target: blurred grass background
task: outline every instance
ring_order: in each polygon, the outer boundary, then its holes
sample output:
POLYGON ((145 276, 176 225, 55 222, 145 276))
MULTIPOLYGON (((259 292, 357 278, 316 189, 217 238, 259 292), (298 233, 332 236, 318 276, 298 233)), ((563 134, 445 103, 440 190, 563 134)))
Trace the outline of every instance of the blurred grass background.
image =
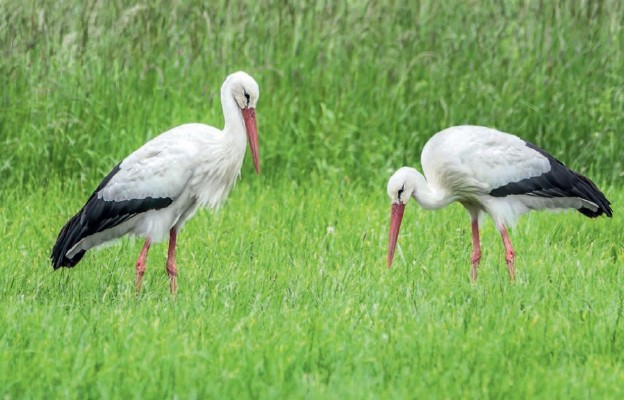
POLYGON ((617 1, 344 1, 240 1, 159 1, 140 3, 121 1, 48 2, 0 0, 0 188, 46 184, 52 179, 93 182, 144 141, 177 124, 194 121, 223 126, 218 90, 226 74, 242 68, 257 79, 262 93, 258 109, 263 171, 268 179, 303 180, 311 173, 322 177, 355 180, 365 185, 401 165, 417 163, 423 143, 435 132, 455 124, 483 124, 519 135, 542 146, 574 168, 609 182, 622 180, 624 143, 619 139, 624 123, 624 3, 617 1))

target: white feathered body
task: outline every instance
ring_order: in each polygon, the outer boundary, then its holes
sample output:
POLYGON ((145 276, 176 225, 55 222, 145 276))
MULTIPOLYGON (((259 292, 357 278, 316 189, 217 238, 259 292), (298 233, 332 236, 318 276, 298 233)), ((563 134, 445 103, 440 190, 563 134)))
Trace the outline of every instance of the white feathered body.
MULTIPOLYGON (((594 211, 600 209, 597 204, 585 198, 561 191, 573 188, 565 188, 567 179, 573 184, 578 184, 579 178, 586 179, 569 170, 565 166, 548 154, 518 137, 491 128, 476 126, 456 126, 437 132, 424 146, 421 157, 421 162, 427 185, 437 201, 431 202, 432 208, 442 207, 454 201, 460 201, 471 214, 479 215, 482 211, 490 214, 497 225, 513 226, 520 215, 534 209, 546 209, 585 208, 594 211), (491 195, 511 183, 532 186, 531 190, 524 191, 516 189, 516 194, 510 193, 497 196, 491 195), (537 177, 540 181, 532 182, 537 177)), ((427 198, 420 202, 427 207, 427 198)), ((420 201, 418 193, 414 196, 420 201)))
POLYGON ((124 222, 111 228, 85 238, 68 251, 69 258, 81 250, 86 250, 127 234, 151 238, 151 242, 159 242, 166 238, 171 228, 181 229, 185 222, 192 217, 200 205, 215 209, 226 199, 240 172, 246 148, 246 139, 244 134, 238 135, 230 134, 207 125, 194 123, 179 126, 163 133, 151 140, 124 159, 119 166, 119 170, 102 189, 96 192, 97 197, 104 200, 117 202, 148 197, 172 199, 172 203, 167 207, 138 214, 124 222))

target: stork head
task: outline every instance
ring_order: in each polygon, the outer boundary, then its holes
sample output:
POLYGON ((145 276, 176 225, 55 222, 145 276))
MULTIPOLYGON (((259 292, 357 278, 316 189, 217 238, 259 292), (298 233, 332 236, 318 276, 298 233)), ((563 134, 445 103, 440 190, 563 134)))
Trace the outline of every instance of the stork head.
POLYGON ((392 203, 391 213, 391 217, 388 248, 387 265, 389 269, 392 263, 396 247, 399 232, 403 216, 405 205, 415 193, 419 174, 415 169, 407 167, 402 167, 395 172, 388 181, 387 191, 392 203))
POLYGON ((402 167, 395 172, 390 178, 388 182, 387 189, 388 194, 391 200, 392 204, 406 204, 416 191, 418 181, 417 177, 421 174, 413 168, 407 167, 402 167))
POLYGON ((245 72, 239 71, 228 76, 222 87, 222 97, 227 87, 231 92, 231 94, 241 111, 245 126, 248 139, 252 154, 254 166, 258 174, 260 175, 259 150, 256 117, 255 112, 256 105, 259 98, 259 87, 255 80, 245 72))

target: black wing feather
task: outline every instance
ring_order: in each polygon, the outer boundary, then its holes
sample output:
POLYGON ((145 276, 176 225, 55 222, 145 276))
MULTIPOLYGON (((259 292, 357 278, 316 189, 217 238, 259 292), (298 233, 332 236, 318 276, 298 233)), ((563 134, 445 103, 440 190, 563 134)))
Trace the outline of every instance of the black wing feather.
POLYGON ((598 206, 598 210, 594 211, 585 207, 581 207, 578 211, 589 217, 594 218, 604 214, 611 218, 612 214, 611 203, 590 179, 571 170, 554 157, 542 149, 526 141, 526 146, 540 153, 549 160, 551 169, 547 172, 541 175, 521 180, 516 182, 512 182, 494 189, 489 194, 495 197, 503 197, 511 195, 528 195, 544 197, 577 197, 594 203, 598 206))
POLYGON ((61 230, 52 251, 51 256, 52 265, 55 270, 61 267, 73 267, 80 261, 86 250, 81 250, 70 259, 66 256, 67 252, 81 240, 94 234, 116 226, 138 214, 151 210, 156 210, 167 207, 174 201, 170 198, 156 198, 148 197, 141 199, 137 199, 118 201, 106 201, 98 197, 97 193, 106 186, 111 179, 120 169, 119 163, 102 181, 79 212, 70 219, 61 230))

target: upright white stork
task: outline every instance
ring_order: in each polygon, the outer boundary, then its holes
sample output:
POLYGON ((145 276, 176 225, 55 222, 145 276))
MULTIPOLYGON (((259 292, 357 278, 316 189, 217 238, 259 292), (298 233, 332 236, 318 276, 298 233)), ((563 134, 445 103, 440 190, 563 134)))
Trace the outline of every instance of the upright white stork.
POLYGON ((154 138, 128 156, 106 176, 79 212, 67 222, 60 232, 51 254, 52 265, 55 270, 61 267, 73 267, 80 261, 87 250, 129 234, 145 237, 145 243, 136 264, 136 291, 140 291, 142 278, 145 271, 147 254, 151 244, 164 240, 169 233, 169 246, 166 267, 170 280, 171 293, 175 294, 177 289, 175 252, 177 235, 186 221, 192 217, 201 205, 214 209, 224 201, 240 173, 248 138, 256 171, 260 174, 255 108, 259 97, 259 88, 254 79, 245 72, 237 72, 228 76, 221 87, 221 100, 225 122, 224 130, 220 130, 207 125, 195 123, 178 126, 154 138))
POLYGON ((455 126, 437 133, 425 144, 420 158, 425 177, 413 168, 403 167, 396 171, 389 180, 387 189, 392 205, 387 264, 389 269, 392 262, 405 205, 413 197, 423 208, 435 210, 446 206, 455 201, 460 202, 467 210, 471 219, 473 252, 471 258, 471 280, 476 282, 481 253, 479 234, 479 216, 485 212, 491 216, 502 236, 510 281, 515 279, 514 258, 515 254, 506 227, 514 224, 519 216, 531 210, 575 208, 586 216, 593 218, 603 215, 612 216, 611 204, 591 180, 569 169, 562 163, 542 149, 513 135, 489 128, 477 126, 455 126))

